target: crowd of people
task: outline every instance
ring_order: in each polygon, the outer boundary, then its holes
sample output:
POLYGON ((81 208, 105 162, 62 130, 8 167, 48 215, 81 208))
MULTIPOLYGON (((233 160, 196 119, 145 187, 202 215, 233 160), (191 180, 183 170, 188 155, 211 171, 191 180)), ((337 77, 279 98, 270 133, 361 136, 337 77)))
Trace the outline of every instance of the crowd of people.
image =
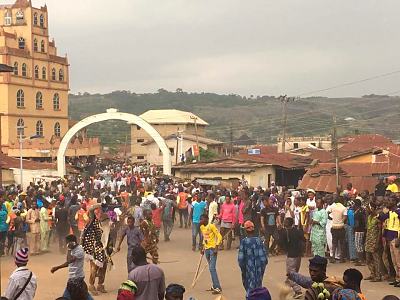
POLYGON ((200 251, 200 261, 204 256, 208 264, 212 285, 209 293, 222 298, 222 285, 218 277, 217 260, 219 251, 237 248, 239 265, 246 299, 271 299, 269 292, 263 285, 263 278, 270 256, 286 254, 287 295, 291 299, 366 299, 361 290, 362 275, 357 269, 349 268, 340 279, 326 276, 327 264, 350 262, 357 266, 367 265, 371 275, 363 279, 375 282, 384 281, 400 289, 400 196, 395 176, 380 179, 374 193, 359 191, 349 183, 345 189, 333 194, 318 193, 313 190, 297 191, 271 185, 267 188, 250 187, 244 177, 237 188, 211 187, 200 186, 196 181, 187 182, 158 175, 155 167, 147 168, 131 164, 97 163, 93 176, 70 176, 51 182, 36 182, 23 189, 15 184, 0 191, 0 255, 14 256, 17 269, 11 274, 9 284, 4 295, 7 299, 34 299, 38 279, 27 267, 28 257, 49 252, 50 243, 58 243, 58 250, 66 255, 65 262, 50 269, 52 273, 64 268, 69 268, 69 276, 62 299, 91 299, 100 293, 108 293, 105 285, 107 270, 113 263, 113 255, 120 251, 125 239, 127 243, 127 280, 121 284, 117 297, 121 300, 184 299, 185 288, 177 283, 166 286, 164 272, 159 266, 158 242, 160 238, 170 242, 174 225, 191 230, 192 251, 200 251), (310 278, 298 273, 303 257, 310 257, 309 264, 310 278), (83 269, 85 257, 90 261, 90 275, 87 285, 83 269))

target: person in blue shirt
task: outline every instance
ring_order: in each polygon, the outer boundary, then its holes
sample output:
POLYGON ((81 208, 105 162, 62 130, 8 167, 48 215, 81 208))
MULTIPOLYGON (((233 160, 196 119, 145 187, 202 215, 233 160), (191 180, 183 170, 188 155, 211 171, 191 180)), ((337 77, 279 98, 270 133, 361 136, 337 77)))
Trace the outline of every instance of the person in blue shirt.
POLYGON ((202 245, 202 236, 200 230, 200 218, 202 214, 204 214, 207 205, 206 201, 202 200, 199 194, 195 194, 194 199, 192 211, 193 216, 192 219, 192 250, 196 252, 197 239, 197 235, 199 235, 199 243, 197 249, 201 251, 202 245))

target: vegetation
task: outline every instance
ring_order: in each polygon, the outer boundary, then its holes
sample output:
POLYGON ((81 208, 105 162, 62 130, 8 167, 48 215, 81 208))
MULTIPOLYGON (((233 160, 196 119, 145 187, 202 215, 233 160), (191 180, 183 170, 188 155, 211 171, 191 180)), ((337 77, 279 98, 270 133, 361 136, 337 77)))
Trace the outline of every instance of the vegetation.
MULTIPOLYGON (((112 107, 124 112, 140 114, 150 109, 177 109, 192 112, 207 121, 210 125, 207 133, 210 137, 230 143, 235 141, 244 134, 260 143, 274 143, 282 130, 282 105, 277 97, 271 96, 255 96, 245 97, 233 94, 227 95, 220 95, 212 93, 187 93, 181 89, 171 92, 160 88, 157 93, 138 94, 128 91, 117 91, 107 94, 92 94, 86 93, 74 95, 70 95, 70 115, 72 119, 78 120, 95 113, 103 112, 112 107)), ((332 114, 336 113, 338 121, 338 135, 361 133, 377 133, 386 135, 394 139, 398 138, 400 121, 397 114, 400 109, 399 97, 391 97, 384 95, 367 95, 359 98, 336 98, 316 97, 302 98, 288 104, 288 121, 287 129, 288 135, 305 136, 330 134, 332 126, 332 114)), ((89 135, 100 137, 103 143, 109 145, 130 143, 129 132, 129 127, 121 121, 111 121, 93 125, 88 129, 89 135)))

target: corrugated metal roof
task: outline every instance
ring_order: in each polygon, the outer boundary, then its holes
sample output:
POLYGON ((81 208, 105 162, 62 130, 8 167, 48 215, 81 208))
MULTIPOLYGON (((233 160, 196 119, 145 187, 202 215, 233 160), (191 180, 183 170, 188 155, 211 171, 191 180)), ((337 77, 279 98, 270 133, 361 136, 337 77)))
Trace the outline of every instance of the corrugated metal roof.
MULTIPOLYGON (((23 165, 24 169, 35 170, 48 169, 52 169, 52 170, 56 169, 56 164, 52 163, 47 163, 37 162, 29 160, 23 160, 23 165)), ((0 164, 3 169, 7 169, 18 168, 20 167, 20 163, 19 159, 11 157, 8 156, 2 153, 0 153, 0 164)))
MULTIPOLYGON (((395 160, 386 159, 388 160, 375 163, 342 163, 339 165, 340 169, 340 181, 342 186, 345 186, 346 184, 351 182, 356 189, 361 190, 366 190, 373 192, 378 181, 377 177, 380 175, 400 174, 400 157, 395 160)), ((318 191, 331 192, 335 192, 336 188, 336 184, 335 163, 321 163, 307 171, 303 178, 299 188, 304 189, 312 188, 318 191)))
MULTIPOLYGON (((220 145, 224 144, 223 142, 208 138, 200 136, 198 137, 199 143, 200 143, 208 145, 220 145)), ((193 135, 183 134, 184 141, 185 140, 189 140, 195 142, 197 140, 195 135, 193 135)), ((172 134, 164 138, 165 140, 174 139, 178 138, 176 134, 172 134)), ((154 143, 155 141, 151 139, 151 140, 148 141, 141 144, 143 145, 148 145, 154 143)))
POLYGON ((162 110, 149 110, 139 116, 146 121, 151 124, 194 124, 194 120, 190 118, 193 116, 197 118, 197 124, 206 126, 209 125, 208 123, 199 117, 194 114, 190 112, 183 111, 174 109, 166 109, 162 110))

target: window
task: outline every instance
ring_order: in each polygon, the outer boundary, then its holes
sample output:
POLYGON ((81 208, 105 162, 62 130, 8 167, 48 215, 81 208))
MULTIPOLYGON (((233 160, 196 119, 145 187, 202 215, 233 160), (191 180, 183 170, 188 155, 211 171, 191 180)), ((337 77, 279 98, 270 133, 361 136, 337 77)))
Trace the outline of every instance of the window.
POLYGON ((60 69, 59 72, 59 81, 64 81, 64 73, 62 69, 60 69))
POLYGON ((17 124, 17 136, 21 138, 24 136, 24 130, 25 128, 23 119, 18 119, 17 124))
POLYGON ((34 16, 34 18, 33 22, 36 27, 38 24, 38 15, 35 11, 34 16))
POLYGON ((137 143, 143 143, 144 141, 144 139, 137 139, 137 143))
POLYGON ((59 110, 60 108, 60 103, 59 94, 57 93, 55 93, 53 97, 53 109, 55 110, 59 110))
POLYGON ((56 79, 56 72, 55 68, 52 68, 51 75, 52 73, 51 77, 54 82, 56 79))
POLYGON ((141 130, 141 127, 137 125, 136 128, 137 126, 137 130, 141 130))
POLYGON ((61 127, 59 123, 57 122, 56 121, 54 128, 54 134, 56 137, 60 137, 61 135, 61 127))
POLYGON ((8 26, 12 24, 12 15, 11 11, 7 10, 5 14, 4 21, 4 25, 7 25, 8 26))
POLYGON ((139 160, 143 160, 144 158, 144 156, 142 155, 135 157, 139 160))
POLYGON ((18 45, 19 49, 25 49, 25 39, 22 37, 21 36, 18 40, 18 45))
POLYGON ((24 91, 21 89, 17 91, 17 107, 19 108, 23 108, 24 106, 24 91))
POLYGON ((312 143, 311 144, 311 145, 316 147, 316 143, 314 142, 312 143))
POLYGON ((37 121, 36 126, 36 135, 42 137, 43 135, 43 125, 42 121, 38 120, 40 121, 37 121))
POLYGON ((42 70, 42 79, 45 80, 46 80, 47 76, 47 71, 45 67, 43 67, 42 70))
POLYGON ((41 42, 41 52, 44 53, 45 51, 45 43, 43 39, 41 42))
POLYGON ((36 95, 36 109, 43 109, 43 97, 41 92, 37 92, 36 95))
POLYGON ((22 76, 26 77, 27 75, 27 66, 24 62, 22 65, 22 76))
POLYGON ((40 16, 40 27, 42 27, 43 29, 44 25, 44 17, 42 13, 40 16))
POLYGON ((14 65, 14 72, 13 70, 14 75, 18 75, 19 70, 18 69, 18 62, 15 62, 14 65))
POLYGON ((18 24, 20 24, 24 22, 24 14, 22 10, 19 10, 16 14, 16 20, 18 24))
POLYGON ((299 144, 298 143, 294 143, 293 146, 294 149, 298 149, 299 148, 299 144))
POLYGON ((173 155, 174 155, 175 151, 174 150, 176 149, 172 148, 169 148, 170 154, 173 155))
POLYGON ((37 52, 38 50, 38 42, 36 38, 34 40, 34 51, 37 52))
POLYGON ((36 65, 34 69, 34 75, 35 79, 39 79, 39 67, 36 65))

